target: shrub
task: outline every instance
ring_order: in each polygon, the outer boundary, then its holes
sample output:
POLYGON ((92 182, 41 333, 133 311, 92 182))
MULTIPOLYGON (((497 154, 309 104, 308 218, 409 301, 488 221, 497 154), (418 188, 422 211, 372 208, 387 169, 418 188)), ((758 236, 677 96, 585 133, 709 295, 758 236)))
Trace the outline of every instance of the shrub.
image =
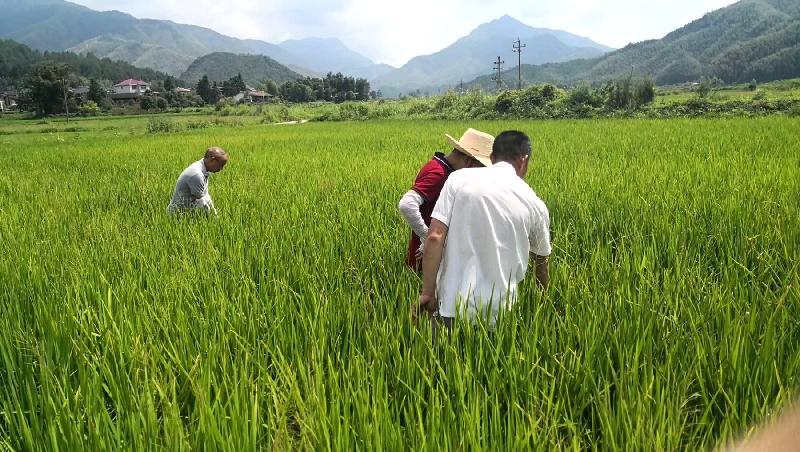
POLYGON ((444 112, 452 109, 459 104, 459 96, 452 91, 448 91, 434 102, 432 110, 439 112, 444 112))
POLYGON ((515 103, 518 99, 517 92, 515 91, 504 91, 495 99, 494 109, 497 113, 501 114, 505 114, 511 111, 515 103))
POLYGON ((358 104, 352 103, 345 103, 339 106, 339 114, 340 120, 346 121, 349 120, 364 120, 369 118, 369 110, 367 106, 362 103, 358 104))
POLYGON ((634 100, 636 108, 652 103, 655 98, 655 85, 652 79, 648 77, 638 81, 635 86, 634 93, 634 100))
POLYGON ((189 121, 186 125, 188 129, 190 129, 194 130, 207 128, 211 126, 211 123, 207 121, 203 120, 197 120, 195 121, 189 121))
POLYGON ((609 109, 616 110, 630 109, 634 104, 634 96, 632 84, 632 80, 628 78, 613 81, 606 85, 605 91, 606 93, 606 105, 609 109))
POLYGON ((431 107, 428 103, 424 102, 414 102, 408 107, 407 112, 408 115, 423 115, 427 114, 431 111, 431 107))
POLYGON ((597 90, 592 89, 588 84, 581 84, 567 93, 567 102, 570 106, 575 107, 587 106, 596 108, 602 106, 603 102, 603 95, 597 90))
POLYGON ((85 116, 96 116, 100 114, 101 110, 97 103, 91 100, 86 102, 80 106, 78 111, 80 115, 85 116))
POLYGON ((176 132, 180 130, 180 125, 173 122, 165 118, 150 118, 146 127, 147 133, 155 134, 156 133, 167 133, 176 132))

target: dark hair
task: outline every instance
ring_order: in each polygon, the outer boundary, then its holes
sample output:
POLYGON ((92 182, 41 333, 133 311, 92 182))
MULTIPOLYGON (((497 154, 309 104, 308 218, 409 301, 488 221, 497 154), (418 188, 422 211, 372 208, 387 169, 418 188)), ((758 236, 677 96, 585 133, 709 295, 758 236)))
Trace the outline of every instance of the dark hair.
POLYGON ((530 155, 530 138, 524 133, 519 131, 511 130, 500 133, 494 140, 492 151, 492 156, 495 161, 504 161, 509 162, 517 160, 518 158, 530 155))

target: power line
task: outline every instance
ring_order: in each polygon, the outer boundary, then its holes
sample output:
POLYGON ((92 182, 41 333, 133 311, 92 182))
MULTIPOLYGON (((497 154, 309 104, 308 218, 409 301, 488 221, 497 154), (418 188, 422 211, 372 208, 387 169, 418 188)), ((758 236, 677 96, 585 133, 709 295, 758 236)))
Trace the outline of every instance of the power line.
POLYGON ((521 89, 522 84, 521 81, 521 56, 523 47, 524 48, 528 46, 526 44, 522 44, 519 36, 512 46, 513 52, 518 53, 518 89, 521 89))

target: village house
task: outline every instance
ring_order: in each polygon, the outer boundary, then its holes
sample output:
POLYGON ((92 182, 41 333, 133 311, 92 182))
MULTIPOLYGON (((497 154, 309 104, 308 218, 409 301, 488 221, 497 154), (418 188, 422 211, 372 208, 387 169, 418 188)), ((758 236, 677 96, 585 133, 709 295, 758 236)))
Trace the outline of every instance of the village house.
POLYGON ((150 84, 143 81, 132 79, 127 79, 113 86, 113 92, 110 96, 112 100, 129 100, 136 99, 140 97, 150 90, 150 84))
POLYGON ((274 96, 266 92, 253 89, 249 89, 246 91, 240 92, 232 97, 232 100, 236 103, 265 103, 270 101, 274 96))
POLYGON ((83 94, 88 94, 90 90, 90 86, 81 85, 70 89, 70 91, 74 94, 82 95, 83 94))
POLYGON ((18 94, 9 92, 0 93, 0 112, 5 112, 9 111, 16 110, 17 106, 18 94))

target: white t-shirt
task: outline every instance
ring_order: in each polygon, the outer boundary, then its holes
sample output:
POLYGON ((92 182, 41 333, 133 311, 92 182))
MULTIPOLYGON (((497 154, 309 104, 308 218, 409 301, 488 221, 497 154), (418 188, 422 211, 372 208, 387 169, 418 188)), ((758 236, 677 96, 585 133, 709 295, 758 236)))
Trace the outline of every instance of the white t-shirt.
POLYGON ((210 172, 206 169, 203 158, 188 167, 178 177, 172 199, 166 210, 171 213, 181 211, 195 209, 201 209, 208 212, 214 212, 213 202, 208 191, 208 184, 210 172))
POLYGON ((505 162, 499 162, 491 167, 464 169, 450 174, 431 216, 448 226, 448 233, 437 281, 437 290, 441 316, 448 317, 465 314, 471 319, 481 314, 493 325, 501 308, 509 308, 516 300, 516 285, 525 277, 531 253, 541 256, 549 256, 551 252, 549 225, 549 213, 546 206, 525 181, 518 177, 512 165, 505 162))

